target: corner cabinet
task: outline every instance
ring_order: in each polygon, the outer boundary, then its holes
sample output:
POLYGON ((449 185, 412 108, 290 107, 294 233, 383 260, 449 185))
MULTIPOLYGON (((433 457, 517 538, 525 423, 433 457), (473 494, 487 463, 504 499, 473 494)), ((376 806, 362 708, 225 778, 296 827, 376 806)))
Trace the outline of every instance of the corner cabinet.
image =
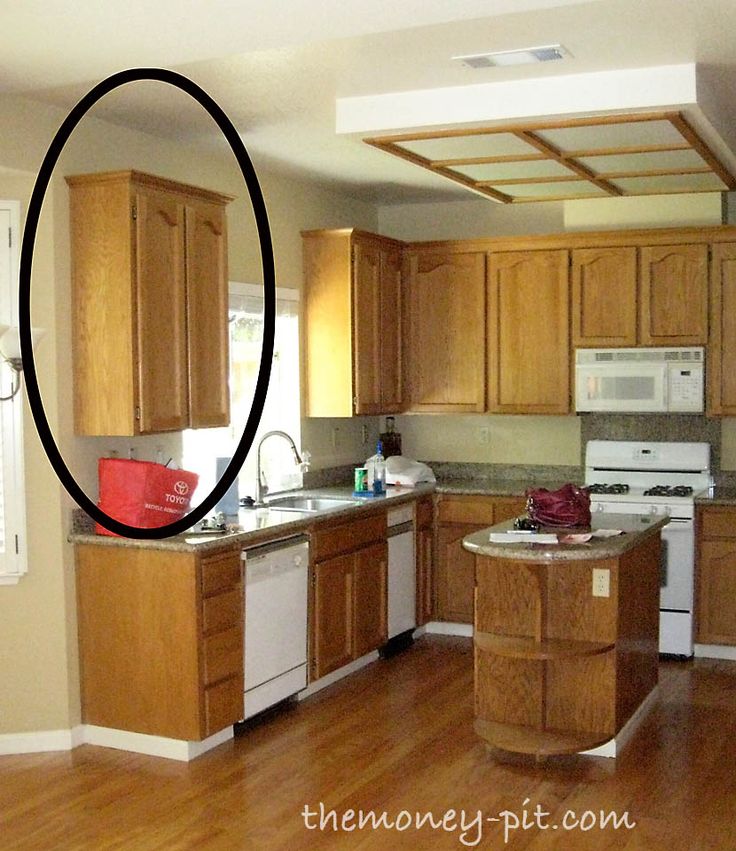
POLYGON ((420 412, 448 412, 452 413, 481 412, 485 409, 485 292, 486 258, 483 252, 454 253, 442 250, 412 250, 405 253, 404 262, 407 293, 407 368, 410 410, 420 412))
POLYGON ((402 409, 402 377, 401 344, 402 322, 401 243, 357 230, 303 231, 304 292, 303 299, 305 370, 305 414, 312 417, 338 417, 395 413, 402 409))
POLYGON ((473 624, 475 576, 475 556, 462 545, 463 538, 469 534, 524 513, 527 500, 523 497, 499 497, 480 495, 442 495, 438 502, 438 521, 435 594, 437 620, 473 624))
POLYGON ((227 234, 225 206, 233 197, 133 171, 67 177, 70 195, 75 432, 81 435, 134 435, 229 424, 228 351, 227 234))
POLYGON ((182 740, 199 741, 243 719, 243 584, 239 547, 201 554, 119 546, 88 544, 76 546, 77 595, 83 723, 91 725, 182 740))
POLYGON ((495 413, 567 414, 571 411, 568 252, 564 250, 535 251, 490 253, 489 257, 488 280, 488 411, 495 413))
POLYGON ((708 378, 708 413, 712 415, 732 416, 736 415, 736 339, 736 242, 730 243, 726 242, 713 245, 710 282, 710 343, 707 356, 708 378))

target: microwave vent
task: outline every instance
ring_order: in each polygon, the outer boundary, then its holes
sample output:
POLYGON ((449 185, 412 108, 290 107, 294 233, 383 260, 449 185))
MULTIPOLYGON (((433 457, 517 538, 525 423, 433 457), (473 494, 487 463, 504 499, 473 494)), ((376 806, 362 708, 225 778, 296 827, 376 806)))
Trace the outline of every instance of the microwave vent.
POLYGON ((627 348, 625 349, 578 349, 576 353, 577 363, 596 363, 601 364, 616 363, 702 363, 704 359, 703 348, 672 349, 660 348, 627 348))

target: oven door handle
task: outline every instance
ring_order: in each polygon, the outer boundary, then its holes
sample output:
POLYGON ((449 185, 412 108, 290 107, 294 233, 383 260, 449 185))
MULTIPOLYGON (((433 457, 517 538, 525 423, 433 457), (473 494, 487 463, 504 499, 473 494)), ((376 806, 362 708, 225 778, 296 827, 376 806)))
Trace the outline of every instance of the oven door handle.
POLYGON ((693 528, 694 524, 693 519, 685 518, 669 517, 667 525, 662 529, 664 531, 669 528, 674 529, 678 527, 682 530, 693 528))

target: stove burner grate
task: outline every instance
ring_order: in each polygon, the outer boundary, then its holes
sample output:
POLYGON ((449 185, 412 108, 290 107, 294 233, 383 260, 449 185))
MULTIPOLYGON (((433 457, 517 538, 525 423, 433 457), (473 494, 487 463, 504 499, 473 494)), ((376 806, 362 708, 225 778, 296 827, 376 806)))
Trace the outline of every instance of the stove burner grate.
POLYGON ((586 486, 586 488, 590 494, 625 494, 629 492, 629 485, 621 483, 607 484, 596 483, 586 486))
POLYGON ((644 491, 643 496, 650 496, 677 497, 687 497, 693 495, 693 489, 691 486, 679 485, 656 485, 644 491))

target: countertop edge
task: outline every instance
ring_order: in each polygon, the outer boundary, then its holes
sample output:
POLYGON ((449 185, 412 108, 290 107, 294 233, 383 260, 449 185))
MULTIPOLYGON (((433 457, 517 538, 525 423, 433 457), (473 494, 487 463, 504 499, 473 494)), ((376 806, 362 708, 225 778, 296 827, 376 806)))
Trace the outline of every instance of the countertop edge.
POLYGON ((668 518, 654 519, 644 528, 615 537, 596 540, 592 546, 590 543, 578 544, 490 543, 487 539, 491 529, 501 530, 510 526, 509 521, 481 530, 463 539, 463 547, 476 555, 535 563, 541 563, 589 560, 601 560, 618 558, 650 536, 659 532, 668 523, 668 518), (471 539, 485 536, 487 542, 479 543, 471 539))

